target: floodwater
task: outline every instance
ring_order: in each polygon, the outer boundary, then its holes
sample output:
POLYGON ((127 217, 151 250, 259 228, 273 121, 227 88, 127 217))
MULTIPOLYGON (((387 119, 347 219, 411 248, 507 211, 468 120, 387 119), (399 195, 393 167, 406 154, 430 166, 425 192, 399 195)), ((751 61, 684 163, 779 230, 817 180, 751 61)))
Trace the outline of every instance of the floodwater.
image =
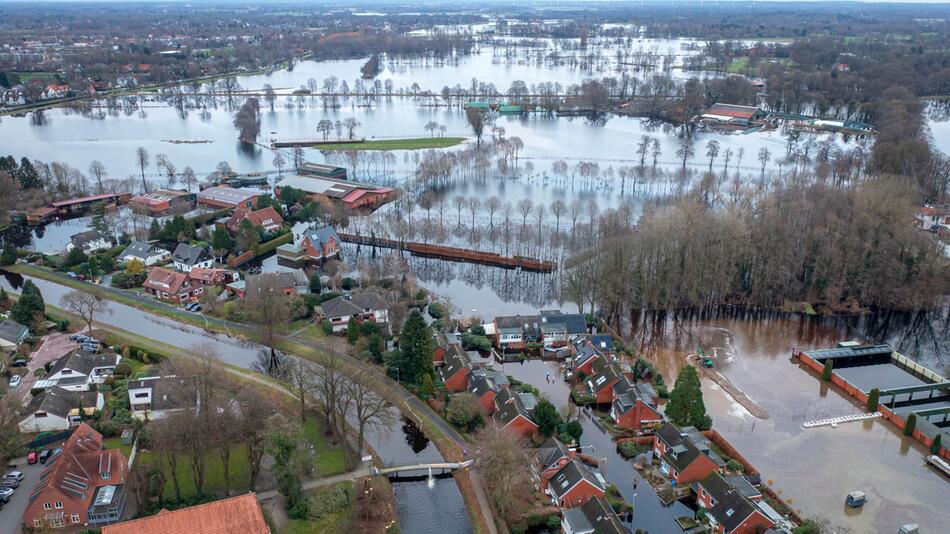
MULTIPOLYGON (((172 320, 154 316, 122 304, 106 301, 110 313, 99 316, 96 320, 151 339, 156 339, 174 346, 187 349, 203 344, 212 346, 226 363, 246 368, 251 367, 261 346, 254 343, 238 341, 222 334, 211 334, 201 329, 172 320)), ((438 480, 432 489, 424 482, 401 482, 393 485, 400 525, 403 531, 424 534, 443 532, 471 532, 471 525, 458 486, 450 479, 438 480)), ((410 422, 399 419, 391 428, 370 430, 367 434, 367 441, 387 465, 439 461, 444 460, 436 447, 410 422)), ((61 298, 72 289, 45 280, 30 278, 38 287, 46 302, 57 306, 61 298)), ((0 279, 0 288, 19 292, 24 277, 5 272, 0 279)))
POLYGON ((703 380, 705 401, 715 428, 761 472, 763 478, 794 508, 807 517, 820 517, 856 532, 895 532, 903 523, 918 522, 922 532, 942 532, 950 522, 950 486, 944 478, 924 465, 923 458, 929 452, 916 441, 902 436, 893 426, 878 419, 804 430, 803 421, 864 412, 837 389, 822 383, 820 379, 791 360, 792 349, 831 347, 838 341, 859 337, 842 326, 805 318, 755 320, 719 320, 682 324, 663 347, 649 348, 642 354, 655 363, 671 385, 687 354, 698 347, 715 356, 715 366, 770 415, 766 420, 756 419, 710 380, 703 380), (869 494, 868 503, 858 512, 844 507, 845 494, 858 489, 869 494))

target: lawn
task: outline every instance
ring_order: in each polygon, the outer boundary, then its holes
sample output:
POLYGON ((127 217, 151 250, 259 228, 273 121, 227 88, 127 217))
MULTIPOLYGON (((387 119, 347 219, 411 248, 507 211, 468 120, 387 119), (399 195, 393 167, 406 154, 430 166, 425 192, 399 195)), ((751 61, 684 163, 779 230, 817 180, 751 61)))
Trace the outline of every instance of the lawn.
POLYGON ((122 444, 121 437, 115 436, 117 437, 107 438, 103 439, 103 448, 108 450, 109 449, 120 449, 127 459, 131 453, 133 445, 128 445, 122 444))
POLYGON ((742 57, 734 60, 731 63, 727 68, 728 73, 741 73, 745 72, 748 66, 748 57, 742 57))
POLYGON ((318 341, 327 337, 321 326, 311 319, 303 319, 292 323, 291 323, 288 330, 296 336, 309 341, 318 341))
POLYGON ((311 415, 309 419, 303 424, 301 438, 306 440, 312 444, 317 452, 314 462, 314 467, 318 476, 323 477, 339 474, 346 471, 345 458, 343 448, 331 444, 325 435, 325 426, 311 415))
MULTIPOLYGON (((244 447, 239 444, 235 444, 232 449, 229 463, 232 493, 241 493, 250 490, 249 464, 244 447)), ((224 488, 224 478, 223 465, 216 450, 207 455, 203 490, 205 494, 223 494, 224 488)), ((178 479, 183 501, 197 496, 191 464, 187 455, 179 455, 177 465, 178 479)), ((166 481, 163 488, 163 492, 165 500, 174 500, 175 496, 174 487, 167 464, 163 458, 158 458, 152 453, 148 451, 140 451, 135 462, 159 467, 166 472, 166 481)))
POLYGON ((19 77, 21 83, 25 84, 34 79, 46 83, 58 83, 58 76, 56 72, 17 72, 11 73, 19 77))
POLYGON ((314 145, 314 148, 321 150, 411 150, 441 148, 445 148, 457 145, 465 141, 464 137, 424 137, 420 138, 393 139, 383 140, 373 140, 360 143, 349 143, 345 142, 314 145))

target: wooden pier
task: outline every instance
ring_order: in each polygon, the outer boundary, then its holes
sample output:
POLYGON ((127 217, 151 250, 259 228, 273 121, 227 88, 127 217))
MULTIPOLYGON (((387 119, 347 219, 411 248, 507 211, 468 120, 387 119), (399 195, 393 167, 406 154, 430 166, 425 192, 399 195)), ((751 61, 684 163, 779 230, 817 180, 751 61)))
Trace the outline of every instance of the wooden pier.
POLYGON ((368 236, 344 233, 339 233, 341 240, 350 243, 403 250, 407 250, 414 255, 436 258, 451 261, 482 264, 512 269, 520 269, 526 271, 548 273, 553 272, 556 267, 555 262, 545 261, 523 256, 503 256, 497 253, 487 252, 413 242, 403 242, 372 236, 368 236))

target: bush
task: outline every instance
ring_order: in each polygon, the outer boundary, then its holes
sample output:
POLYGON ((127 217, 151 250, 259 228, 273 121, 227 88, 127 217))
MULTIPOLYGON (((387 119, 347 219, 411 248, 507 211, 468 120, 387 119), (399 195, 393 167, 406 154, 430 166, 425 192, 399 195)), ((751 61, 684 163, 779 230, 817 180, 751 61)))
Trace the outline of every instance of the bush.
POLYGON ((350 506, 351 494, 350 490, 343 484, 339 484, 319 489, 308 497, 301 499, 287 512, 292 519, 300 519, 317 520, 342 510, 350 506))
POLYGON ((123 271, 114 274, 111 281, 111 286, 122 289, 128 289, 141 286, 144 282, 147 276, 145 273, 134 274, 123 271))
POLYGON ((745 471, 742 465, 738 460, 734 459, 729 459, 727 462, 726 467, 731 471, 735 473, 741 473, 745 471))
POLYGON ((322 303, 337 297, 341 296, 341 294, 337 292, 334 292, 330 291, 332 292, 327 292, 320 295, 319 302, 322 303))
POLYGON ((643 445, 630 441, 626 441, 618 444, 618 452, 626 459, 631 459, 645 451, 647 447, 643 445))
POLYGON ((480 324, 475 324, 469 328, 468 332, 476 336, 485 336, 485 331, 484 327, 480 324))
POLYGON ((910 413, 907 417, 903 433, 904 436, 911 436, 915 430, 917 417, 915 413, 910 413))
POLYGON ((460 336, 463 347, 467 350, 477 350, 481 352, 489 352, 491 349, 491 341, 486 337, 473 334, 466 332, 460 336))
POLYGON ((428 305, 428 311, 429 315, 435 319, 444 319, 447 315, 447 310, 444 305, 434 302, 428 305))
POLYGON ((657 386, 656 391, 659 398, 663 398, 664 399, 669 398, 669 393, 665 386, 659 385, 661 386, 657 386))
POLYGON ((827 382, 831 380, 833 371, 833 360, 829 358, 825 363, 823 371, 822 370, 821 380, 827 382))
POLYGON ((873 388, 870 392, 867 401, 867 412, 876 412, 878 405, 880 392, 878 388, 873 388))
POLYGON ((341 280, 341 285, 340 283, 341 288, 347 291, 351 290, 358 286, 357 281, 350 277, 346 277, 341 280))
POLYGON ((115 366, 114 373, 119 376, 126 377, 130 375, 132 371, 131 365, 125 362, 121 362, 115 366))
POLYGON ((326 335, 332 335, 333 331, 332 323, 327 319, 322 319, 320 322, 320 326, 323 331, 326 335))

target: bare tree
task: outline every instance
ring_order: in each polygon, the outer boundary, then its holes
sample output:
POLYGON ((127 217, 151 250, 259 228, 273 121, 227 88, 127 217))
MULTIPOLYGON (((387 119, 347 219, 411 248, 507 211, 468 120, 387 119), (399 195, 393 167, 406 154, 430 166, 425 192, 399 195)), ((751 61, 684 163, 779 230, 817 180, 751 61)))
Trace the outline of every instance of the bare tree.
POLYGON ((189 165, 183 168, 181 175, 181 182, 186 186, 189 191, 198 183, 198 180, 193 169, 189 165))
POLYGON ((276 94, 271 84, 268 83, 263 85, 264 99, 268 104, 271 112, 275 111, 274 110, 274 104, 276 100, 276 94))
POLYGON ((276 347, 279 337, 284 331, 291 318, 291 298, 284 293, 277 273, 267 273, 256 276, 253 284, 248 284, 245 305, 252 322, 257 326, 262 342, 269 350, 269 357, 265 370, 270 376, 279 376, 280 361, 276 347))
POLYGON ((344 432, 346 421, 337 421, 337 407, 341 404, 340 400, 344 395, 347 380, 343 371, 343 365, 339 357, 331 352, 322 355, 316 369, 316 386, 314 392, 324 413, 328 428, 333 432, 344 432))
POLYGON ((492 195, 485 202, 485 208, 488 212, 490 217, 490 227, 494 228, 493 227, 493 219, 496 212, 502 205, 500 198, 498 196, 492 195))
POLYGON ((356 118, 352 117, 347 117, 342 121, 343 126, 347 131, 347 136, 351 141, 354 137, 355 131, 361 124, 356 118))
POLYGON ((479 460, 479 472, 483 477, 496 508, 504 519, 510 520, 512 515, 522 509, 521 505, 527 503, 531 497, 524 489, 532 485, 532 478, 528 468, 530 461, 523 442, 514 433, 505 431, 494 425, 487 425, 478 432, 475 442, 481 444, 476 453, 479 460))
POLYGON ((557 199, 550 205, 551 212, 555 215, 556 221, 555 235, 559 234, 559 223, 561 216, 567 211, 567 206, 563 200, 557 199))
POLYGON ((472 230, 476 229, 475 228, 475 218, 477 213, 481 207, 481 203, 477 197, 472 196, 467 199, 467 206, 471 212, 472 230))
POLYGON ((282 154, 278 151, 276 152, 272 162, 274 166, 278 169, 278 176, 281 176, 281 172, 283 167, 286 163, 286 161, 282 154))
POLYGON ((300 418, 302 422, 306 421, 306 406, 307 398, 313 394, 317 387, 316 378, 316 374, 312 366, 307 362, 297 359, 289 359, 280 367, 280 381, 284 388, 299 402, 300 414, 300 418))
POLYGON ((147 183, 145 177, 145 168, 149 165, 150 161, 149 154, 145 148, 140 146, 136 150, 136 161, 140 168, 141 177, 143 185, 143 192, 148 192, 148 188, 147 183))
POLYGON ((522 217, 521 237, 523 240, 525 225, 526 227, 526 221, 528 217, 531 213, 534 207, 532 201, 526 198, 519 201, 518 205, 518 209, 522 217))
POLYGON ((102 181, 103 177, 107 175, 105 165, 101 161, 97 160, 93 160, 89 166, 89 173, 95 177, 97 181, 99 195, 103 193, 103 188, 102 181))
POLYGON ((352 412, 357 424, 357 457, 361 456, 363 449, 365 430, 374 427, 386 428, 396 421, 396 415, 390 406, 389 402, 375 392, 371 385, 373 378, 370 370, 360 370, 351 377, 347 385, 349 396, 352 400, 352 412))
POLYGON ((470 107, 465 110, 466 114, 466 118, 476 137, 478 146, 480 145, 486 122, 486 113, 480 109, 470 107))
POLYGON ((95 315, 109 313, 111 312, 106 303, 99 297, 79 290, 73 290, 66 294, 61 299, 61 303, 65 309, 80 316, 86 324, 88 333, 92 331, 93 320, 95 315))

